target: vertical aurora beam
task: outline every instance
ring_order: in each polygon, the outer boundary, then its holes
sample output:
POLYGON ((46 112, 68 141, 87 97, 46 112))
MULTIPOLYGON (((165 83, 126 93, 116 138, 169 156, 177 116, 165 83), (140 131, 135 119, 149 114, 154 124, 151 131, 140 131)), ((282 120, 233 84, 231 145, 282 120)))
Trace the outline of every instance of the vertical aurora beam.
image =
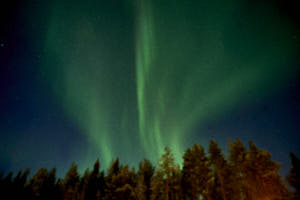
POLYGON ((58 6, 55 10, 55 15, 52 16, 49 27, 47 37, 45 48, 48 52, 55 54, 55 59, 58 63, 48 63, 47 68, 42 70, 47 71, 53 91, 62 102, 62 106, 70 117, 88 137, 87 138, 89 145, 86 147, 88 154, 80 158, 80 163, 83 168, 90 165, 95 159, 92 155, 98 155, 106 167, 112 159, 112 146, 109 135, 111 131, 109 124, 109 113, 107 101, 109 101, 108 97, 104 97, 107 89, 102 86, 108 84, 102 80, 101 69, 104 64, 98 55, 100 49, 97 44, 99 42, 96 35, 95 26, 85 19, 74 22, 69 21, 62 11, 58 6), (67 28, 72 29, 73 33, 68 35, 67 28))
POLYGON ((162 153, 163 147, 162 138, 161 140, 160 133, 159 120, 156 120, 152 125, 151 123, 153 119, 148 118, 147 100, 146 93, 146 87, 148 87, 150 77, 153 64, 155 58, 154 43, 155 40, 153 18, 152 14, 151 1, 143 0, 138 2, 137 17, 136 48, 136 64, 137 98, 138 110, 139 128, 139 132, 142 144, 147 154, 152 157, 162 153), (154 128, 148 127, 150 123, 154 128))
POLYGON ((130 68, 132 58, 128 54, 132 35, 128 28, 131 24, 131 19, 126 6, 112 2, 108 2, 88 0, 84 2, 78 1, 71 2, 67 1, 52 1, 48 29, 45 38, 45 50, 47 56, 41 69, 41 73, 46 75, 46 81, 66 114, 87 139, 88 145, 85 150, 86 154, 76 157, 83 169, 89 166, 99 157, 102 166, 108 167, 111 160, 118 156, 123 160, 136 159, 135 152, 130 142, 136 143, 136 111, 135 80, 131 78, 135 72, 134 67, 130 68))

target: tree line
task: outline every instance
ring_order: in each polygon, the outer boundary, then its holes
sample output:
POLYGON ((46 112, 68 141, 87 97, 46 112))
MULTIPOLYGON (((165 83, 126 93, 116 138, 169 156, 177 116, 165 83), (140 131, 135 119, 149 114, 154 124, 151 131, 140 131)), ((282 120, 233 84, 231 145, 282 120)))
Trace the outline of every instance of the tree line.
POLYGON ((100 169, 100 164, 99 160, 96 161, 92 170, 87 169, 81 176, 77 170, 77 166, 74 162, 63 178, 56 178, 56 169, 48 170, 44 168, 40 168, 32 177, 28 178, 29 170, 21 171, 15 176, 11 173, 5 176, 0 173, 0 195, 9 199, 54 200, 54 199, 73 200, 194 200, 293 200, 300 199, 299 186, 299 168, 300 164, 299 160, 295 155, 291 153, 291 157, 292 167, 286 179, 282 178, 279 173, 280 165, 271 159, 271 154, 267 151, 259 148, 252 142, 250 141, 247 149, 239 139, 228 143, 228 156, 224 156, 221 149, 215 141, 211 140, 207 153, 201 145, 196 144, 186 150, 183 157, 183 164, 181 169, 175 162, 173 155, 167 146, 155 167, 147 158, 140 162, 137 171, 127 165, 122 165, 118 158, 113 160, 106 172, 100 169), (285 183, 285 179, 290 185, 289 188, 285 183))

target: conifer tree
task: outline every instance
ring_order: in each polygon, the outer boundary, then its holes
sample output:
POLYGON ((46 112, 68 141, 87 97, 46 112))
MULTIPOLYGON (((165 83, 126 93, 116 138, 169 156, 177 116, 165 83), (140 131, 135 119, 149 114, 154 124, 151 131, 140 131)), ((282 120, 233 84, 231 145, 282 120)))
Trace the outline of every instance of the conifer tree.
POLYGON ((178 165, 177 164, 172 173, 172 174, 171 178, 169 184, 170 182, 170 192, 169 199, 172 200, 181 200, 182 198, 182 189, 181 185, 182 179, 182 175, 178 165))
POLYGON ((28 197, 27 189, 26 191, 25 186, 28 174, 29 174, 29 169, 26 169, 24 172, 20 171, 13 180, 12 179, 11 185, 13 192, 11 195, 12 200, 13 199, 17 199, 26 198, 28 197))
POLYGON ((115 191, 117 187, 117 185, 115 185, 115 181, 116 177, 119 173, 120 171, 120 167, 119 158, 115 159, 117 160, 112 161, 109 168, 108 169, 108 174, 107 174, 105 182, 106 182, 105 194, 104 199, 106 200, 115 199, 114 194, 115 191))
POLYGON ((40 168, 36 173, 29 181, 26 185, 25 188, 27 192, 27 196, 28 195, 33 199, 40 199, 42 200, 59 199, 59 192, 56 183, 56 170, 54 167, 49 173, 48 170, 44 168, 40 168))
POLYGON ((264 150, 259 149, 251 140, 249 143, 249 150, 247 153, 245 161, 243 167, 243 173, 245 178, 246 198, 250 200, 263 199, 288 199, 290 194, 288 190, 285 186, 279 174, 280 165, 277 163, 271 160, 271 154, 264 150))
POLYGON ((99 160, 97 160, 94 165, 94 167, 92 172, 88 174, 88 177, 86 177, 87 181, 86 179, 85 199, 94 200, 100 199, 100 196, 103 195, 104 197, 103 190, 103 185, 100 184, 101 175, 100 170, 100 164, 99 160), (102 194, 100 193, 102 192, 102 194), (102 191, 101 190, 102 188, 102 191))
POLYGON ((219 182, 218 178, 214 173, 212 177, 211 175, 211 179, 206 183, 206 190, 204 192, 203 196, 203 200, 223 200, 222 194, 220 188, 220 180, 219 182))
MULTIPOLYGON (((129 169, 128 165, 123 166, 119 167, 119 170, 115 171, 117 173, 110 173, 108 178, 107 181, 107 186, 105 192, 105 199, 117 200, 120 199, 126 199, 131 200, 129 199, 134 199, 135 195, 135 190, 134 192, 135 184, 135 175, 134 170, 129 169)), ((117 167, 113 163, 112 167, 117 167)))
POLYGON ((135 194, 136 181, 135 178, 135 173, 133 169, 129 169, 128 165, 124 165, 126 166, 121 167, 120 172, 115 178, 114 180, 117 187, 115 191, 115 195, 117 198, 115 199, 121 199, 134 200, 136 195, 135 194))
POLYGON ((223 200, 241 200, 240 193, 236 184, 236 182, 237 178, 236 173, 228 163, 225 158, 225 156, 221 153, 221 149, 220 149, 215 141, 211 140, 210 142, 209 151, 210 155, 209 159, 211 163, 212 167, 213 175, 214 175, 212 185, 214 185, 215 189, 218 193, 218 196, 221 196, 223 200))
POLYGON ((203 147, 196 144, 194 144, 194 145, 191 149, 187 149, 184 155, 184 162, 182 172, 182 189, 184 197, 184 199, 194 200, 198 200, 200 196, 204 196, 207 183, 210 177, 210 174, 209 163, 204 151, 203 147))
POLYGON ((13 173, 11 172, 9 172, 5 178, 4 177, 1 183, 1 189, 0 187, 1 196, 7 197, 11 197, 13 193, 14 187, 13 189, 12 183, 12 179, 13 173))
POLYGON ((220 149, 215 141, 211 140, 210 142, 209 149, 210 156, 209 159, 211 163, 212 167, 213 175, 215 176, 213 180, 214 180, 214 186, 216 191, 218 191, 218 195, 221 196, 223 200, 229 200, 225 197, 227 196, 226 194, 224 177, 221 175, 223 174, 222 171, 224 167, 225 163, 224 155, 221 153, 221 149, 220 149))
POLYGON ((169 148, 165 147, 165 152, 159 160, 158 164, 158 168, 155 173, 155 175, 153 179, 151 185, 152 191, 151 200, 158 199, 171 200, 176 199, 180 199, 182 194, 180 184, 181 180, 179 166, 175 164, 173 156, 169 148))
POLYGON ((88 181, 90 174, 89 169, 87 168, 84 173, 82 177, 80 178, 79 191, 80 194, 79 197, 80 195, 79 199, 81 200, 85 200, 86 198, 87 193, 88 181))
POLYGON ((235 186, 235 191, 237 194, 239 199, 245 199, 245 189, 246 191, 244 179, 243 168, 245 161, 247 152, 246 149, 243 144, 239 139, 238 139, 231 143, 230 141, 228 144, 229 148, 228 153, 229 151, 229 156, 228 160, 233 172, 235 176, 234 184, 235 186))
POLYGON ((288 183, 294 188, 294 192, 292 196, 292 199, 295 200, 300 199, 300 162, 299 158, 298 158, 294 155, 296 154, 290 153, 291 162, 292 166, 289 173, 287 177, 288 183))
POLYGON ((151 180, 151 192, 150 199, 153 200, 158 200, 165 199, 164 196, 164 191, 165 193, 164 186, 164 176, 161 170, 157 169, 156 169, 154 174, 151 180))
POLYGON ((49 200, 52 199, 60 199, 61 195, 59 188, 57 184, 56 173, 56 168, 54 168, 48 173, 48 177, 47 181, 46 186, 47 187, 49 192, 48 194, 48 198, 49 200))
POLYGON ((135 195, 135 190, 134 192, 135 184, 135 173, 133 169, 129 169, 128 165, 122 166, 119 165, 119 159, 116 159, 111 165, 111 166, 108 171, 108 174, 106 178, 106 180, 105 199, 109 200, 126 199, 131 200, 129 199, 134 199, 135 195))
POLYGON ((151 190, 151 180, 153 176, 154 172, 154 168, 149 160, 145 159, 143 161, 139 163, 139 167, 137 181, 136 192, 136 196, 138 200, 150 200, 151 190))
POLYGON ((48 176, 48 172, 47 169, 43 168, 40 168, 36 173, 31 179, 29 183, 32 190, 32 195, 34 198, 35 199, 41 199, 46 196, 46 180, 48 176))
POLYGON ((112 161, 112 162, 108 170, 108 174, 107 177, 110 178, 111 178, 111 176, 118 174, 120 170, 120 165, 119 158, 115 159, 117 160, 112 161))
POLYGON ((80 195, 79 194, 79 186, 80 182, 79 178, 80 178, 78 173, 77 170, 77 165, 74 163, 72 163, 72 164, 66 175, 64 179, 64 199, 67 200, 75 200, 79 199, 80 195))

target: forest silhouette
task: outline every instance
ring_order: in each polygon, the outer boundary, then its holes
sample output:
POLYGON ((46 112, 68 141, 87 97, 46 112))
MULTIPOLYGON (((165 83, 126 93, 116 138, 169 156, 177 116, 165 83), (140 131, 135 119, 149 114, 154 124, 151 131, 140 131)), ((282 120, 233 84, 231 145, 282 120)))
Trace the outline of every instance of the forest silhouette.
POLYGON ((121 164, 118 158, 112 161, 110 166, 107 171, 101 170, 99 160, 96 161, 92 170, 87 169, 81 176, 77 170, 77 165, 73 163, 63 178, 56 178, 56 169, 49 170, 45 168, 40 168, 33 176, 29 177, 29 169, 20 172, 14 176, 12 172, 6 175, 0 174, 0 189, 1 199, 60 200, 179 200, 196 200, 200 199, 207 200, 293 200, 300 199, 299 186, 299 172, 300 160, 292 153, 290 154, 292 166, 289 173, 285 178, 281 177, 279 173, 280 165, 271 159, 271 155, 268 151, 258 148, 254 143, 250 141, 247 149, 239 139, 228 143, 228 156, 224 156, 221 149, 215 141, 211 140, 207 153, 201 145, 195 144, 186 150, 183 157, 183 163, 181 168, 175 163, 173 155, 168 147, 165 148, 165 152, 159 159, 157 165, 153 165, 149 160, 145 159, 139 163, 137 171, 127 165, 121 164))

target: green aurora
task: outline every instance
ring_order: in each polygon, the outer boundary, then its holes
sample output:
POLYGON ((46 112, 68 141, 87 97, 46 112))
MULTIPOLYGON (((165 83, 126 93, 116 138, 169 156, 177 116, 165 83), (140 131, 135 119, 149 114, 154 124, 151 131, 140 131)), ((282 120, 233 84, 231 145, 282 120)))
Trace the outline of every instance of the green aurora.
MULTIPOLYGON (((247 104, 248 100, 272 93, 272 88, 280 87, 286 80, 290 79, 295 69, 285 67, 295 54, 292 37, 292 24, 283 18, 278 16, 276 8, 265 4, 249 6, 246 0, 231 0, 224 4, 219 4, 217 0, 210 1, 144 0, 128 1, 102 4, 98 1, 74 2, 70 4, 66 1, 52 1, 50 8, 50 17, 44 45, 48 55, 40 72, 47 75, 47 82, 58 99, 63 103, 63 107, 71 118, 76 121, 83 133, 88 136, 90 153, 95 151, 106 167, 117 155, 132 162, 146 156, 154 162, 162 152, 165 146, 169 146, 173 151, 176 161, 180 164, 183 151, 190 143, 189 138, 194 127, 231 110, 236 105, 247 104)), ((96 159, 92 155, 81 155, 81 165, 88 165, 96 159)))

